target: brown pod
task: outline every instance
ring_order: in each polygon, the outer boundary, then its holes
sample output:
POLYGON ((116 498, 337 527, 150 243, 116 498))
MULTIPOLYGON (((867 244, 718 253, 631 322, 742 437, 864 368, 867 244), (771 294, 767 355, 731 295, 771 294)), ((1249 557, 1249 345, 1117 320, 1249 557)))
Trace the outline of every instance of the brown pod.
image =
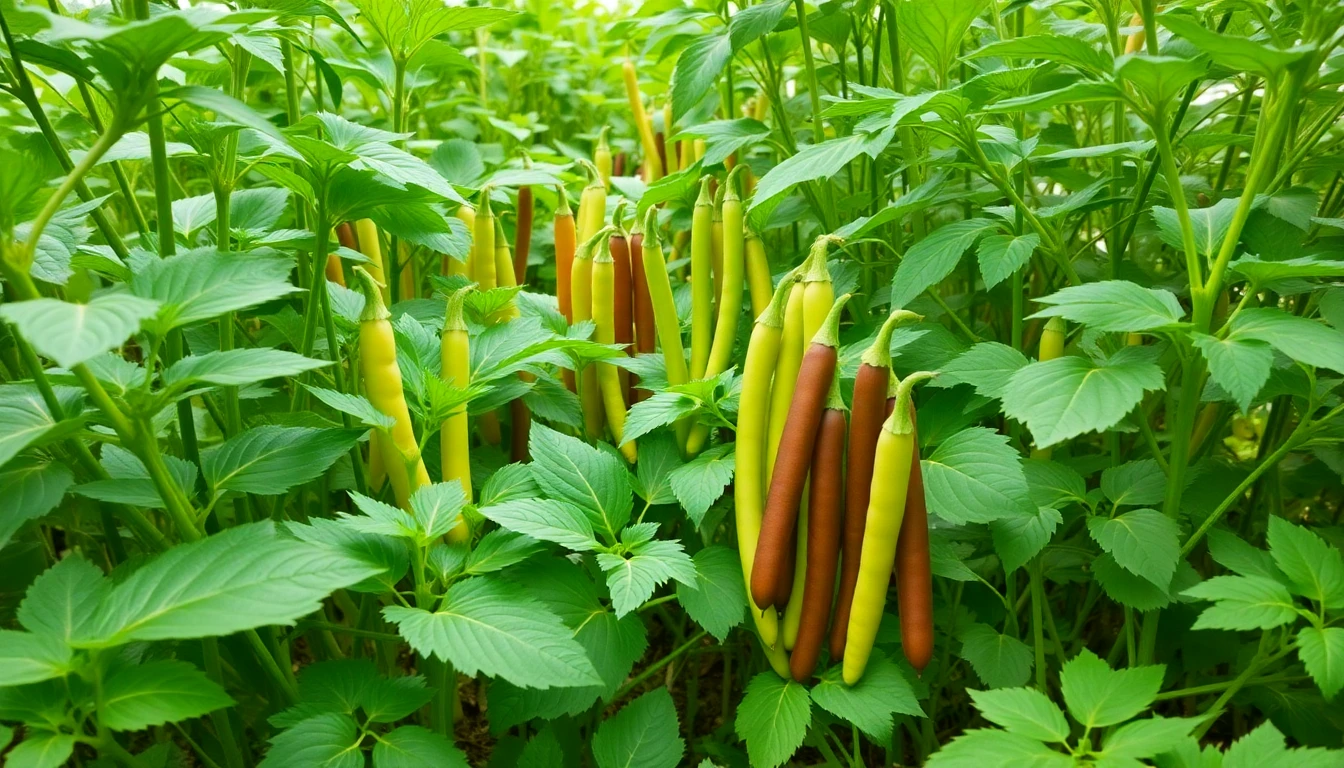
POLYGON ((835 373, 837 358, 836 348, 814 341, 805 353, 785 424, 767 497, 751 580, 752 598, 758 606, 774 605, 782 609, 787 603, 792 586, 793 570, 790 563, 793 547, 791 543, 814 446, 831 383, 835 373))
POLYGON ((858 369, 851 399, 852 421, 849 438, 840 581, 830 639, 830 654, 834 661, 843 658, 850 610, 857 580, 871 486, 874 461, 878 441, 888 410, 887 392, 891 370, 862 363, 858 369))
POLYGON ((518 192, 517 215, 513 262, 516 284, 521 286, 526 284, 526 272, 530 249, 530 243, 532 235, 534 207, 533 193, 530 186, 522 186, 518 192))
POLYGON ((667 160, 667 154, 665 137, 662 132, 656 132, 654 138, 657 151, 664 173, 668 167, 667 160))
POLYGON ((358 250, 358 241, 354 229, 349 222, 342 222, 336 226, 337 239, 341 246, 353 250, 358 250))
MULTIPOLYGON (((841 402, 832 402, 824 411, 812 458, 807 535, 807 558, 802 610, 798 636, 790 657, 790 669, 795 682, 804 683, 811 678, 817 664, 831 611, 842 522, 842 505, 844 490, 844 457, 846 437, 846 421, 841 402)), ((840 401, 836 391, 834 401, 840 401)))
POLYGON ((612 175, 619 177, 625 175, 626 153, 624 152, 617 152, 613 158, 613 166, 612 175))
POLYGON ((934 646, 933 605, 928 519, 918 442, 916 435, 906 503, 897 545, 896 570, 897 592, 903 654, 918 673, 922 673, 932 658, 934 646))
MULTIPOLYGON (((629 355, 633 356, 633 280, 631 258, 628 240, 623 232, 618 231, 610 237, 608 244, 614 264, 613 307, 615 321, 614 336, 615 343, 623 348, 629 355)), ((628 371, 624 368, 618 368, 625 403, 629 405, 632 401, 632 387, 628 371)))
MULTIPOLYGON (((653 308, 643 261, 643 232, 636 232, 631 235, 629 242, 630 255, 633 277, 633 310, 635 338, 635 352, 643 354, 654 353, 656 349, 656 328, 653 308)), ((635 401, 642 401, 650 395, 649 390, 635 389, 635 401)), ((637 378, 632 375, 632 381, 637 382, 637 378)))

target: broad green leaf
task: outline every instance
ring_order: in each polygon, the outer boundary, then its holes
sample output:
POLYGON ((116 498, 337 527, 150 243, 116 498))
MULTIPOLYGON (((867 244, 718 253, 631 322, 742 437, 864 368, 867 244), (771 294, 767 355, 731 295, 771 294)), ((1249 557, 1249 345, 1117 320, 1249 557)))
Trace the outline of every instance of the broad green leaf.
POLYGON ((1307 670, 1327 700, 1333 699, 1340 689, 1344 687, 1344 628, 1334 627, 1321 628, 1313 627, 1303 627, 1298 633, 1297 640, 1298 654, 1307 670))
POLYGON ((1115 63, 1115 74, 1121 80, 1127 82, 1155 108, 1163 105, 1175 98, 1188 83, 1204 76, 1209 64, 1205 59, 1189 59, 1167 56, 1152 56, 1144 54, 1132 54, 1118 58, 1115 63))
POLYGON ((1242 311, 1230 323, 1231 331, 1227 338, 1238 340, 1252 339, 1268 343, 1295 361, 1344 373, 1344 333, 1319 322, 1271 308, 1256 308, 1242 311))
POLYGON ((770 128, 759 121, 749 118, 740 118, 733 120, 718 120, 689 127, 681 130, 676 138, 701 138, 706 140, 706 152, 702 162, 706 167, 721 163, 733 153, 767 139, 770 135, 770 128))
POLYGON ((0 629, 0 688, 28 684, 63 676, 71 671, 72 652, 69 646, 51 635, 0 629))
POLYGON ((1248 411, 1256 396, 1268 381, 1273 361, 1273 354, 1269 343, 1255 339, 1219 338, 1194 332, 1191 336, 1192 342, 1201 352, 1208 363, 1210 375, 1214 382, 1232 397, 1243 413, 1248 411))
POLYGON ((1270 553, 1281 571, 1290 579, 1295 592, 1332 609, 1344 608, 1344 561, 1339 550, 1329 545, 1321 538, 1307 528, 1295 525, 1278 516, 1270 516, 1267 538, 1270 553))
POLYGON ((1058 509, 1076 502, 1083 502, 1087 495, 1086 482, 1078 472, 1069 466, 1058 462, 1038 458, 1026 460, 1023 464, 1023 469, 1028 481, 1032 500, 1037 506, 1052 507, 1058 509))
POLYGON ((369 427, 390 430, 396 423, 394 418, 381 413, 364 397, 328 389, 313 387, 305 385, 305 389, 327 405, 340 412, 350 415, 369 427))
POLYGON ((284 296, 299 290, 287 281, 294 264, 291 259, 263 254, 228 253, 209 249, 198 249, 165 259, 152 260, 134 276, 130 284, 132 294, 161 304, 155 324, 161 332, 211 319, 226 312, 241 310, 284 296))
POLYGON ((362 19, 397 57, 405 61, 432 39, 456 31, 468 31, 487 26, 515 15, 513 11, 497 8, 447 5, 440 0, 358 0, 354 4, 359 11, 362 19))
POLYGON ((61 560, 38 577, 28 589, 17 615, 19 623, 26 629, 34 633, 51 635, 67 642, 81 636, 88 628, 97 605, 106 598, 111 586, 100 569, 76 553, 61 560))
POLYGON ((990 688, 1010 688, 1023 685, 1029 680, 1033 664, 1032 649, 1019 639, 1001 634, 986 624, 973 623, 963 629, 958 637, 962 645, 959 655, 970 663, 979 678, 990 688))
POLYGON ((63 367, 70 368, 119 346, 140 328, 141 322, 153 316, 159 308, 159 302, 123 293, 103 293, 82 305, 50 298, 7 303, 0 307, 0 317, 16 326, 19 333, 41 354, 55 361, 63 367))
POLYGON ((498 571, 525 560, 542 549, 538 541, 531 537, 502 530, 494 530, 484 535, 472 549, 466 564, 466 572, 474 576, 498 571))
POLYGON ((77 644, 85 647, 104 648, 141 640, 184 639, 231 634, 246 629, 275 624, 288 624, 320 608, 320 600, 335 590, 375 575, 379 570, 329 549, 280 536, 270 521, 239 526, 201 540, 178 545, 152 559, 113 587, 96 611, 90 626, 97 627, 77 644))
MULTIPOLYGON (((6 546, 23 524, 51 512, 61 500, 73 482, 73 474, 65 465, 57 463, 25 462, 9 464, 4 471, 0 471, 0 498, 7 500, 0 510, 0 549, 6 546)), ((6 412, 2 398, 0 398, 0 423, 4 423, 6 412)), ((0 450, 4 447, 6 441, 0 438, 0 450)))
POLYGON ((1149 758, 1169 752, 1178 746, 1200 722, 1201 718, 1167 718, 1156 716, 1147 719, 1132 721, 1109 733, 1103 741, 1103 753, 1110 758, 1149 758))
POLYGON ((1068 755, 1055 751, 1040 741, 1010 732, 993 729, 977 729, 969 731, 954 739, 932 755, 924 765, 928 768, 981 768, 988 765, 1011 766, 1027 768, 1071 768, 1076 765, 1074 759, 1068 755))
POLYGON ((1165 498, 1167 476, 1154 459, 1142 459, 1103 470, 1100 485, 1103 495, 1117 507, 1128 506, 1146 506, 1160 504, 1165 498))
POLYGON ((929 64, 936 78, 945 78, 950 75, 952 66, 958 56, 963 39, 970 26, 986 7, 986 0, 967 0, 963 2, 949 3, 938 0, 907 0, 896 5, 896 21, 901 37, 909 47, 929 64))
POLYGON ((505 528, 539 540, 552 542, 575 551, 590 551, 598 547, 591 524, 580 508, 568 502, 534 498, 519 498, 501 503, 482 506, 479 511, 483 516, 505 528))
POLYGON ((1160 23, 1175 34, 1188 40, 1218 64, 1231 70, 1251 72, 1267 77, 1274 76, 1303 57, 1308 52, 1303 48, 1283 50, 1264 43, 1218 31, 1211 30, 1188 16, 1175 13, 1165 13, 1158 17, 1160 23))
POLYGON ((1007 571, 1011 572, 1023 566, 1044 549, 1063 520, 1059 511, 1050 507, 1040 507, 1037 514, 1031 517, 1012 517, 995 520, 989 523, 995 550, 1007 571))
POLYGON ((1100 364, 1081 357, 1067 356, 1027 365, 1013 375, 1003 393, 1004 412, 1010 417, 1027 424, 1038 447, 1051 446, 1082 434, 1111 428, 1139 403, 1145 391, 1160 390, 1166 385, 1161 369, 1143 354, 1140 347, 1127 347, 1100 364))
POLYGON ((992 288, 1029 263, 1032 254, 1039 245, 1039 235, 1032 233, 1019 236, 1005 235, 991 235, 982 239, 977 250, 977 256, 986 289, 992 288))
POLYGON ((220 686, 191 664, 174 660, 159 660, 120 669, 107 678, 98 712, 100 724, 118 731, 133 731, 198 717, 212 711, 233 705, 233 701, 220 686))
POLYGON ((341 456, 347 453, 362 434, 362 430, 322 429, 265 425, 240 433, 219 446, 202 453, 202 467, 205 478, 217 494, 227 491, 265 495, 280 494, 319 477, 341 456))
POLYGON ((603 553, 597 554, 597 562, 605 573, 616 616, 621 617, 636 610, 661 585, 672 579, 693 589, 697 587, 697 576, 695 566, 679 541, 654 540, 641 542, 630 547, 626 555, 603 553))
POLYGON ((301 765, 325 768, 362 768, 366 762, 360 747, 362 739, 355 722, 350 716, 336 713, 326 713, 309 718, 271 737, 271 747, 257 768, 284 768, 301 765))
POLYGON ((548 496, 575 504, 585 511, 596 530, 606 534, 612 541, 630 519, 633 503, 628 472, 619 458, 543 426, 534 424, 530 432, 529 449, 533 458, 530 465, 534 478, 548 496))
POLYGON ((592 742, 593 758, 599 768, 677 768, 685 751, 685 744, 680 736, 677 712, 667 687, 660 687, 641 695, 599 726, 592 742))
POLYGON ((1103 727, 1127 721, 1146 709, 1153 701, 1160 687, 1165 669, 1162 665, 1141 666, 1113 671, 1107 663, 1088 650, 1083 650, 1080 654, 1064 664, 1060 676, 1060 683, 1069 712, 1079 723, 1089 728, 1103 727))
POLYGON ((1344 261, 1322 259, 1315 257, 1302 257, 1278 261, 1266 261, 1254 256, 1244 256, 1228 264, 1230 269, 1243 275, 1257 286, 1265 286, 1281 280, 1300 279, 1339 278, 1344 277, 1344 261))
MULTIPOLYGON (((1220 249, 1234 217, 1237 206, 1236 198, 1226 198, 1208 207, 1188 210, 1198 254, 1211 258, 1220 249)), ((1184 248, 1183 232, 1175 209, 1161 206, 1154 206, 1152 212, 1160 236, 1165 243, 1179 252, 1184 248)))
POLYGON ((469 764, 464 754, 446 736, 417 725, 404 725, 380 736, 373 750, 373 768, 468 768, 469 764))
POLYGON ((1110 519, 1090 517, 1087 522, 1091 537, 1122 566, 1134 574, 1148 579, 1156 586, 1164 588, 1171 582, 1180 554, 1179 529, 1172 519, 1153 509, 1137 509, 1110 519))
POLYGON ((929 511, 951 523, 988 522, 1003 518, 1025 517, 1034 514, 1035 506, 1029 500, 1027 484, 1019 455, 1008 445, 1007 437, 984 427, 972 427, 956 434, 946 440, 922 463, 923 477, 929 511))
POLYGON ((671 472, 669 478, 671 488, 677 499, 685 509, 689 518, 699 527, 710 506, 721 497, 732 479, 735 468, 735 445, 730 443, 709 450, 671 472))
POLYGON ((696 399, 687 395, 669 391, 661 391, 634 405, 630 408, 622 436, 626 440, 635 440, 658 428, 674 423, 681 418, 693 414, 701 405, 696 399))
POLYGON ((1182 594, 1194 598, 1214 601, 1215 605, 1204 610, 1194 624, 1194 629, 1218 629, 1237 630, 1268 629, 1294 621, 1298 616, 1291 593, 1277 581, 1259 576, 1217 576, 1185 590, 1182 594))
POLYGON ((5 766, 16 768, 56 768, 67 765, 76 744, 75 738, 69 734, 33 729, 23 740, 7 753, 5 766))
POLYGON ((998 221, 990 219, 967 219, 946 225, 934 231, 910 248, 905 254, 894 276, 891 291, 891 302, 893 307, 903 307, 953 272, 964 253, 969 249, 983 236, 997 229, 1000 225, 998 221))
POLYGON ((1119 332, 1147 331, 1170 326, 1179 323, 1184 311, 1175 295, 1165 290, 1144 288, 1130 281, 1112 280, 1067 287, 1051 295, 1035 300, 1048 306, 1029 317, 1034 318, 1058 316, 1100 331, 1119 332))
POLYGON ((450 588, 442 606, 435 612, 393 605, 383 609, 384 616, 420 654, 432 654, 453 664, 461 673, 472 676, 480 672, 488 676, 500 677, 520 687, 543 688, 594 685, 601 681, 585 653, 559 618, 517 586, 489 577, 477 577, 456 583, 450 588))
POLYGON ((467 501, 461 482, 456 480, 423 486, 416 490, 409 499, 412 515, 415 521, 422 540, 429 542, 444 536, 456 525, 460 518, 461 511, 467 501))
POLYGON ((875 158, 891 141, 895 131, 891 129, 872 134, 857 132, 849 136, 832 139, 802 147, 796 154, 786 159, 762 176, 757 185, 749 208, 752 226, 759 230, 784 194, 800 183, 829 178, 838 173, 862 153, 875 158))
POLYGON ((966 383, 974 387, 977 393, 985 397, 999 398, 1008 379, 1016 371, 1028 364, 1028 360, 1021 352, 1007 345, 992 341, 978 343, 941 367, 938 377, 929 382, 927 386, 948 387, 966 383))
POLYGON ((780 768, 802 745, 811 721, 810 701, 806 687, 791 681, 783 680, 771 670, 758 674, 750 680, 736 714, 734 729, 737 735, 745 741, 750 764, 762 768, 780 768))
POLYGON ((745 585, 740 558, 736 552, 724 546, 712 545, 697 552, 692 559, 696 570, 695 588, 678 583, 676 590, 678 600, 686 610, 688 615, 722 643, 730 630, 742 622, 747 607, 745 585))
POLYGON ((173 388, 184 388, 198 382, 224 386, 238 386, 272 378, 296 376, 306 371, 330 365, 329 361, 312 359, 292 352, 267 348, 254 348, 213 352, 185 357, 172 364, 163 372, 164 385, 173 388))
POLYGON ((1252 546, 1234 533, 1222 528, 1214 528, 1207 534, 1207 542, 1210 555, 1218 564, 1242 576, 1257 576, 1272 580, 1284 580, 1283 574, 1279 572, 1271 556, 1267 551, 1252 546))
POLYGON ((1111 72, 1113 61, 1109 54, 1090 45, 1085 41, 1064 35, 1042 35, 1030 35, 993 42, 967 54, 966 58, 996 57, 1001 58, 1032 59, 1065 64, 1095 75, 1106 75, 1111 72))
POLYGON ((682 50, 673 71, 671 85, 671 97, 674 120, 686 114, 715 86, 724 68, 733 57, 733 42, 727 30, 718 27, 696 38, 682 50))
POLYGON ((484 507, 489 505, 533 497, 541 492, 531 474, 530 464, 512 463, 502 467, 493 473, 480 492, 478 505, 484 507))
POLYGON ((1114 557, 1108 553, 1104 553, 1092 560, 1091 569, 1096 581, 1110 598, 1121 604, 1139 611, 1151 611, 1164 608, 1174 602, 1168 587, 1158 587, 1149 580, 1134 574, 1117 563, 1114 557))
POLYGON ((1069 739, 1070 729, 1062 711, 1043 692, 1030 688, 1000 688, 986 691, 968 690, 976 708, 985 719, 1004 728, 1011 733, 1045 742, 1064 743, 1069 739))
POLYGON ((899 714, 921 717, 926 717, 910 684, 903 675, 900 667, 879 650, 874 649, 860 681, 851 687, 843 682, 842 665, 836 664, 827 670, 810 692, 811 700, 825 710, 855 725, 876 744, 889 745, 893 726, 893 716, 899 714))
POLYGON ((665 433, 639 442, 639 461, 636 468, 637 478, 636 492, 650 505, 670 504, 679 501, 671 488, 670 472, 683 465, 676 441, 672 435, 665 433))
MULTIPOLYGON (((102 451, 101 463, 111 478, 82 484, 72 489, 78 494, 101 501, 154 508, 166 508, 158 489, 144 464, 130 451, 115 445, 104 445, 102 451)), ((162 457, 171 475, 179 487, 185 489, 195 487, 198 474, 195 464, 167 453, 162 457)))

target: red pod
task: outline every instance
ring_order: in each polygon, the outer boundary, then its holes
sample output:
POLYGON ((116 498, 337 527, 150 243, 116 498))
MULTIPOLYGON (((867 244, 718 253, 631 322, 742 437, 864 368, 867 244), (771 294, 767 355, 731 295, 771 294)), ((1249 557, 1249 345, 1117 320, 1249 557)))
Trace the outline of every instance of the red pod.
MULTIPOLYGON (((630 248, 628 240, 623 231, 618 231, 609 238, 609 247, 614 264, 613 309, 615 321, 614 336, 615 343, 619 345, 630 355, 634 356, 633 309, 633 279, 630 248)), ((623 368, 618 369, 625 403, 629 405, 632 401, 633 392, 628 371, 623 368)))
POLYGON ((807 528, 807 558, 802 610, 798 636, 790 657, 790 670, 795 681, 805 684, 811 677, 816 667, 830 618, 841 532, 844 492, 844 458, 846 438, 846 421, 838 390, 823 414, 812 458, 807 528))
POLYGON ((858 369, 852 395, 852 424, 849 436, 848 471, 846 482, 845 509, 840 581, 830 639, 831 659, 838 660, 843 657, 850 610, 857 581, 877 444, 888 410, 887 392, 891 370, 862 363, 858 369))
POLYGON ((664 173, 668 167, 667 160, 667 154, 665 137, 662 132, 656 132, 654 138, 657 151, 664 173))
POLYGON ((625 176, 626 152, 617 152, 613 158, 613 165, 612 176, 625 176))
POLYGON ((530 249, 533 225, 534 205, 533 194, 530 186, 523 186, 518 191, 517 217, 513 259, 516 285, 526 285, 526 272, 530 249))
POLYGON ((801 499, 828 392, 835 373, 837 358, 836 348, 813 341, 805 354, 785 424, 768 493, 752 576, 751 589, 753 599, 758 606, 775 605, 781 608, 787 603, 793 581, 792 544, 801 499))
MULTIPOLYGON (((633 277, 633 311, 635 338, 635 352, 643 354, 654 353, 656 349, 656 329, 654 313, 642 254, 644 237, 642 232, 636 232, 631 235, 629 243, 630 255, 633 277)), ((640 401, 650 396, 648 390, 635 389, 636 401, 640 401)), ((632 380, 637 383, 637 378, 632 375, 632 380)))
POLYGON ((933 603, 928 518, 917 437, 916 436, 904 516, 902 520, 898 541, 896 560, 896 580, 903 654, 918 673, 922 673, 932 658, 934 648, 933 603))
POLYGON ((342 222, 336 226, 337 239, 340 245, 351 250, 358 250, 358 242, 355 231, 349 222, 342 222))

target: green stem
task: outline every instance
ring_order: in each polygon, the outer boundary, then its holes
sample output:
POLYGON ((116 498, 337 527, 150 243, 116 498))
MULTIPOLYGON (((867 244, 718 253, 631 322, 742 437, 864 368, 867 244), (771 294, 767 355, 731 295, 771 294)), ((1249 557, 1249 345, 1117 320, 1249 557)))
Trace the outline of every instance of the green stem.
MULTIPOLYGON (((210 716, 216 730, 218 739, 224 751, 226 765, 230 768, 243 768, 244 759, 233 731, 232 723, 229 716, 229 710, 226 708, 213 711, 210 716)), ((202 640, 204 666, 210 678, 222 687, 224 682, 217 638, 212 637, 202 640)))
POLYGON ((1198 316, 1201 311, 1200 303, 1204 298, 1202 290, 1203 284, 1202 271, 1193 226, 1170 139, 1163 125, 1164 113, 1160 110, 1155 117, 1153 134, 1172 202, 1181 228, 1183 249, 1185 253, 1188 278, 1192 299, 1195 304, 1195 312, 1198 316))
POLYGON ((1029 567, 1032 617, 1031 617, 1035 663, 1036 688, 1041 692, 1048 695, 1043 621, 1046 599, 1041 571, 1042 567, 1039 555, 1029 567))
POLYGON ((670 653, 643 670, 619 689, 611 701, 616 701, 622 698, 664 667, 684 654, 705 638, 708 634, 705 630, 701 630, 670 653))

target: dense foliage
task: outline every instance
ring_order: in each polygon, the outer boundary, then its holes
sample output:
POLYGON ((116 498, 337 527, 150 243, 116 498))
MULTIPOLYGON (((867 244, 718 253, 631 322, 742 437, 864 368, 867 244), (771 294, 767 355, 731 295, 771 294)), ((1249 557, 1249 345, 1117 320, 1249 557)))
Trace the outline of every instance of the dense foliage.
POLYGON ((1334 0, 1041 0, 623 1, 610 4, 361 0, 71 4, 0 0, 0 752, 7 766, 724 766, 1327 766, 1343 761, 1344 475, 1344 130, 1344 4, 1334 0), (893 588, 858 673, 828 652, 792 668, 751 599, 734 471, 762 472, 759 445, 737 463, 739 429, 768 433, 748 354, 772 288, 823 282, 839 313, 836 394, 851 400, 861 362, 884 358, 915 402, 917 437, 933 579, 932 659, 917 658, 893 588), (653 254, 655 314, 628 319, 635 237, 653 254))

